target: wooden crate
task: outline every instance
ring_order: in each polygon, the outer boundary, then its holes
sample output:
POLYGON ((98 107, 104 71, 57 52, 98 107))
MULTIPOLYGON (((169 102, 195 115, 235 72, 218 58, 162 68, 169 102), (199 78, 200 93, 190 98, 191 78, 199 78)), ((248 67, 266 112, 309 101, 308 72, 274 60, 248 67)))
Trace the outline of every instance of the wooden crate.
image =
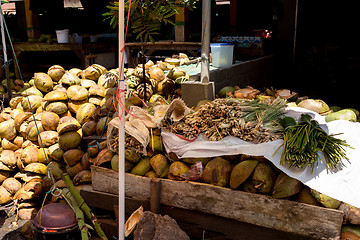
MULTIPOLYGON (((151 179, 130 174, 125 173, 125 194, 126 198, 141 201, 149 201, 152 209, 161 208, 156 204, 187 210, 196 211, 202 213, 251 224, 292 234, 310 237, 313 239, 340 239, 340 234, 343 218, 343 212, 338 210, 324 208, 282 199, 275 199, 269 196, 249 193, 211 185, 203 183, 180 181, 174 181, 167 179, 151 179)), ((114 194, 118 194, 118 173, 109 169, 93 166, 91 167, 92 177, 92 187, 96 191, 114 194)))

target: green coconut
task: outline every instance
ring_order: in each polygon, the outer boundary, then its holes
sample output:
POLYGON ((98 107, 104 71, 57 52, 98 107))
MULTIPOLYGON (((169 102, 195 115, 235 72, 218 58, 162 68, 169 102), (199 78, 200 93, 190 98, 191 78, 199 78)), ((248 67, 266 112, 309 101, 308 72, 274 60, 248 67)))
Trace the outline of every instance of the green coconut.
POLYGON ((59 146, 62 150, 66 151, 68 150, 77 148, 80 144, 82 139, 80 134, 77 132, 66 132, 60 135, 59 136, 59 141, 58 139, 59 146))
POLYGON ((228 93, 232 93, 236 91, 236 88, 232 86, 225 86, 227 87, 223 87, 219 92, 218 95, 220 98, 224 98, 226 97, 228 93))
POLYGON ((349 109, 343 109, 336 112, 330 113, 325 117, 325 121, 328 122, 334 121, 337 120, 345 120, 355 122, 357 121, 357 117, 355 112, 353 110, 349 109))
POLYGON ((167 177, 169 172, 169 165, 167 159, 164 155, 160 154, 157 154, 150 159, 150 164, 151 166, 159 177, 162 178, 167 177))
POLYGON ((51 161, 47 166, 47 172, 48 172, 54 177, 56 181, 62 179, 62 175, 63 175, 65 169, 63 164, 57 161, 51 161))
POLYGON ((179 161, 176 161, 172 163, 169 168, 168 178, 172 180, 177 180, 179 181, 186 180, 180 176, 190 170, 190 167, 188 166, 184 163, 179 161))
POLYGON ((57 143, 53 145, 48 148, 48 155, 49 155, 51 159, 58 161, 61 161, 63 158, 64 151, 61 149, 58 143, 57 143))
POLYGON ((341 201, 340 201, 329 196, 319 192, 313 189, 310 190, 311 193, 319 203, 321 203, 324 207, 328 208, 337 209, 340 205, 341 201))
POLYGON ((42 97, 35 95, 31 95, 27 97, 22 99, 21 104, 22 108, 26 111, 30 111, 35 112, 41 105, 42 101, 42 97))
POLYGON ((97 122, 93 120, 91 120, 89 121, 84 123, 81 128, 82 128, 83 135, 85 136, 89 136, 94 135, 96 130, 97 124, 97 122))
POLYGON ((280 173, 277 177, 273 190, 272 195, 273 198, 286 198, 294 195, 298 193, 302 190, 303 185, 300 181, 296 179, 291 177, 284 173, 280 173))
POLYGON ((243 161, 234 166, 231 172, 230 177, 230 187, 231 189, 235 189, 239 187, 252 173, 259 162, 256 160, 247 160, 243 161))
POLYGON ((38 89, 43 92, 50 92, 53 88, 53 81, 51 77, 47 74, 46 73, 38 72, 39 73, 34 73, 34 83, 37 89, 38 89))
POLYGON ((231 171, 231 165, 228 161, 221 157, 217 157, 208 162, 208 163, 205 167, 203 172, 203 176, 204 182, 214 185, 220 186, 224 187, 224 186, 228 185, 230 177, 231 171))
POLYGON ((256 166, 252 174, 252 181, 254 185, 258 190, 260 193, 267 194, 271 193, 273 190, 274 185, 276 180, 276 176, 270 165, 265 162, 261 162, 256 165, 256 166))
POLYGON ((99 135, 104 131, 104 128, 105 130, 108 124, 111 120, 111 118, 106 117, 102 117, 104 118, 99 119, 96 126, 96 134, 99 135))
POLYGON ((125 160, 131 163, 136 164, 141 158, 141 157, 135 150, 130 148, 126 148, 125 151, 125 160))
POLYGON ((132 168, 131 173, 136 175, 143 176, 151 169, 150 160, 150 158, 149 157, 145 157, 142 159, 132 168))

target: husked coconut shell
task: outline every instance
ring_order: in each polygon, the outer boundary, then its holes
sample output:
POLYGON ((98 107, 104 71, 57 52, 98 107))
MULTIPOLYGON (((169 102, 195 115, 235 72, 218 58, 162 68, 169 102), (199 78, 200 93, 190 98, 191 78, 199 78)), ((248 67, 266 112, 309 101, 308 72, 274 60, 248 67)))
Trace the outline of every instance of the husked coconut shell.
POLYGON ((102 72, 100 69, 93 66, 91 66, 87 67, 82 73, 82 77, 85 79, 88 79, 97 81, 100 76, 101 76, 102 72))
POLYGON ((52 112, 44 112, 41 118, 41 122, 44 129, 45 130, 56 130, 57 127, 59 123, 60 119, 60 118, 56 113, 52 112))
POLYGON ((6 171, 0 171, 0 184, 6 179, 9 177, 10 177, 11 173, 12 172, 6 171))
POLYGON ((22 96, 24 97, 32 95, 36 95, 42 97, 43 97, 43 93, 38 89, 34 86, 32 87, 31 87, 27 89, 22 92, 22 96))
POLYGON ((19 114, 24 112, 24 110, 22 109, 13 109, 10 114, 12 119, 16 119, 14 118, 19 114))
POLYGON ((105 95, 105 88, 97 84, 93 85, 89 88, 89 96, 99 96, 104 97, 105 95))
POLYGON ((117 89, 117 87, 112 87, 114 88, 108 88, 106 89, 104 95, 105 93, 105 97, 112 97, 116 91, 117 89))
POLYGON ((80 144, 82 139, 80 134, 77 132, 66 132, 60 135, 59 134, 59 138, 58 142, 61 149, 65 151, 77 148, 80 144))
POLYGON ((37 110, 41 105, 42 101, 42 97, 35 95, 31 95, 22 99, 21 104, 22 106, 25 111, 30 111, 32 110, 33 112, 37 110))
POLYGON ((93 64, 90 66, 96 68, 101 72, 99 73, 103 74, 108 71, 107 70, 104 66, 103 66, 99 64, 93 64))
POLYGON ((77 120, 81 125, 87 121, 91 120, 91 118, 93 115, 96 109, 96 106, 94 104, 90 103, 85 103, 85 104, 81 106, 76 114, 76 118, 77 120))
POLYGON ((46 164, 50 161, 49 156, 49 152, 48 148, 41 148, 38 150, 37 157, 37 162, 46 164))
POLYGON ((6 121, 12 118, 11 115, 11 114, 3 112, 1 113, 0 114, 0 122, 6 121))
POLYGON ((69 99, 73 101, 77 101, 86 100, 88 96, 89 93, 88 93, 87 89, 78 85, 72 85, 74 86, 70 86, 67 90, 67 95, 69 99))
POLYGON ((18 148, 20 147, 15 144, 9 141, 5 138, 3 140, 2 138, 1 145, 2 149, 4 150, 8 150, 15 151, 15 150, 20 149, 18 148))
POLYGON ((0 205, 8 203, 12 200, 11 195, 5 188, 6 187, 0 186, 0 205))
POLYGON ((82 72, 82 70, 78 68, 71 68, 69 71, 69 73, 74 74, 72 75, 79 76, 82 72))
POLYGON ((64 74, 65 73, 65 69, 62 66, 58 65, 54 65, 49 68, 47 73, 51 78, 54 82, 58 82, 64 74))
POLYGON ((98 80, 98 85, 99 85, 105 88, 105 89, 114 87, 117 83, 118 79, 118 77, 115 73, 108 71, 110 72, 106 72, 101 75, 98 80))
POLYGON ((29 172, 45 175, 46 173, 46 165, 42 163, 37 163, 37 162, 35 163, 31 163, 26 166, 25 165, 24 171, 29 172))
POLYGON ((82 125, 82 129, 84 136, 90 136, 94 134, 96 130, 97 122, 93 120, 89 120, 91 121, 86 122, 82 125))
POLYGON ((25 147, 32 146, 39 147, 37 142, 34 142, 29 140, 25 140, 22 146, 22 148, 27 148, 25 147))
POLYGON ((70 165, 68 166, 73 166, 80 161, 84 154, 84 152, 79 149, 71 149, 64 152, 63 158, 66 164, 70 165))
POLYGON ((72 179, 76 174, 77 174, 82 171, 84 170, 81 165, 79 161, 78 163, 73 166, 66 165, 65 167, 66 171, 72 179))
POLYGON ((41 122, 37 121, 31 121, 26 128, 26 138, 31 141, 37 141, 38 139, 38 134, 39 134, 45 130, 43 128, 41 122))
POLYGON ((94 105, 99 106, 101 105, 101 100, 102 102, 103 97, 97 96, 91 96, 88 100, 89 103, 93 103, 94 105))
POLYGON ((45 110, 48 111, 55 113, 59 115, 66 113, 68 110, 67 104, 64 102, 56 101, 58 102, 51 102, 46 105, 45 110))
POLYGON ((43 100, 48 101, 66 101, 68 100, 68 96, 67 95, 65 91, 65 93, 62 91, 52 91, 48 93, 44 96, 43 100))
POLYGON ((82 79, 81 82, 81 86, 87 89, 89 89, 92 85, 96 85, 96 82, 92 80, 86 79, 82 79))
POLYGON ((82 170, 73 177, 73 182, 75 186, 76 186, 83 183, 91 183, 92 179, 91 175, 91 171, 87 170, 82 170))
POLYGON ((12 119, 10 119, 6 121, 0 123, 0 138, 4 138, 10 141, 14 139, 15 138, 17 133, 16 130, 15 125, 15 121, 12 119))
POLYGON ((23 98, 22 96, 18 96, 11 98, 11 100, 9 101, 9 105, 12 109, 16 109, 19 103, 21 103, 21 102, 23 98))
POLYGON ((53 145, 48 148, 48 155, 49 155, 51 159, 58 161, 61 161, 63 158, 64 151, 61 149, 58 143, 57 143, 53 145))
POLYGON ((4 164, 10 168, 15 168, 17 163, 17 158, 15 152, 11 150, 3 150, 0 154, 0 161, 4 164))
POLYGON ((57 84, 59 85, 54 86, 53 91, 58 91, 62 92, 66 94, 67 93, 67 89, 61 84, 57 84))
POLYGON ((31 163, 36 163, 37 161, 38 148, 34 146, 29 146, 25 148, 24 149, 21 154, 20 158, 24 165, 27 165, 31 163))
POLYGON ((149 72, 151 80, 152 79, 154 79, 159 82, 165 79, 165 74, 163 70, 161 68, 157 67, 152 67, 149 72))
POLYGON ((22 184, 16 179, 12 177, 11 178, 7 178, 7 179, 3 181, 2 186, 12 195, 16 193, 22 186, 22 184))
POLYGON ((13 139, 13 143, 19 147, 20 148, 21 148, 24 142, 24 138, 21 136, 16 136, 14 140, 13 139))
POLYGON ((71 112, 76 113, 82 105, 88 102, 87 100, 83 100, 81 101, 69 101, 68 104, 68 108, 71 112))
POLYGON ((81 80, 78 78, 76 74, 73 74, 68 71, 65 71, 64 75, 62 77, 59 82, 63 85, 71 86, 74 85, 79 85, 81 84, 81 80))
POLYGON ((41 133, 40 133, 38 138, 38 142, 41 146, 42 143, 42 147, 48 147, 56 143, 58 139, 59 136, 57 132, 55 131, 45 131, 41 133))
POLYGON ((38 88, 40 91, 45 92, 50 92, 53 88, 53 83, 52 79, 48 74, 40 72, 36 73, 34 73, 34 83, 37 89, 38 88))
POLYGON ((71 131, 77 131, 81 126, 79 122, 73 117, 69 116, 66 116, 61 118, 58 126, 57 129, 58 134, 60 134, 71 131))
POLYGON ((17 131, 20 131, 20 127, 23 122, 31 116, 32 116, 32 113, 30 112, 22 112, 24 113, 19 113, 14 119, 15 123, 15 127, 17 131))

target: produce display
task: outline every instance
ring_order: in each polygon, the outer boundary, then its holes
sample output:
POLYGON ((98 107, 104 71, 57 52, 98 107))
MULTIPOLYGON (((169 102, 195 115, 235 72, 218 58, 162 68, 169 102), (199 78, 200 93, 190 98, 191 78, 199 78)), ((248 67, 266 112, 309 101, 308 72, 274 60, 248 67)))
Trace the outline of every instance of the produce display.
MULTIPOLYGON (((284 138, 284 150, 281 163, 293 167, 316 166, 318 161, 317 151, 323 151, 329 169, 335 170, 346 157, 343 147, 353 147, 322 130, 318 124, 305 115, 298 122, 284 115, 286 106, 297 106, 311 110, 325 116, 327 122, 339 120, 358 121, 359 112, 354 109, 340 109, 336 107, 330 107, 321 99, 308 99, 286 89, 267 89, 262 92, 251 87, 242 88, 229 86, 221 89, 214 101, 202 101, 193 109, 187 108, 181 100, 181 83, 189 80, 189 75, 179 67, 187 58, 183 55, 163 62, 159 61, 155 64, 151 61, 137 67, 125 69, 125 81, 129 88, 123 109, 115 109, 118 104, 117 85, 119 78, 117 69, 108 70, 100 65, 94 64, 83 70, 74 68, 67 70, 57 65, 51 66, 47 73, 35 73, 34 78, 24 85, 24 92, 10 100, 9 106, 0 113, 0 204, 7 204, 16 199, 20 219, 30 219, 40 207, 39 200, 47 193, 67 187, 62 178, 64 172, 69 175, 74 185, 91 184, 90 165, 106 167, 115 171, 119 170, 118 139, 118 129, 110 124, 117 119, 117 111, 126 111, 125 134, 125 172, 150 178, 166 178, 178 181, 196 181, 247 192, 268 195, 278 199, 285 199, 335 209, 349 209, 351 206, 311 189, 299 181, 286 175, 265 158, 241 154, 237 155, 197 158, 180 158, 171 152, 166 152, 161 137, 161 130, 171 130, 184 140, 192 141, 202 134, 210 141, 220 141, 227 136, 233 136, 252 143, 263 143, 284 138), (100 140, 106 134, 111 137, 106 140, 100 140), (173 111, 169 113, 170 105, 173 111)), ((360 224, 356 217, 348 218, 348 223, 360 224)), ((356 208, 352 213, 360 211, 356 208)))

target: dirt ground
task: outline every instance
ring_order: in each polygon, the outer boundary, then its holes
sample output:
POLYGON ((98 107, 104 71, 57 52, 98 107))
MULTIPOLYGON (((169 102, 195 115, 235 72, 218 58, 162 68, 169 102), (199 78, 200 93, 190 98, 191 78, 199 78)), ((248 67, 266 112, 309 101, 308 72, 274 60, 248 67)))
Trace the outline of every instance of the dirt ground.
POLYGON ((4 211, 0 211, 0 239, 3 240, 24 240, 28 239, 24 237, 20 234, 20 230, 22 226, 26 223, 26 220, 18 220, 16 223, 12 221, 16 220, 15 219, 15 215, 9 216, 7 216, 7 211, 2 210, 4 211))

